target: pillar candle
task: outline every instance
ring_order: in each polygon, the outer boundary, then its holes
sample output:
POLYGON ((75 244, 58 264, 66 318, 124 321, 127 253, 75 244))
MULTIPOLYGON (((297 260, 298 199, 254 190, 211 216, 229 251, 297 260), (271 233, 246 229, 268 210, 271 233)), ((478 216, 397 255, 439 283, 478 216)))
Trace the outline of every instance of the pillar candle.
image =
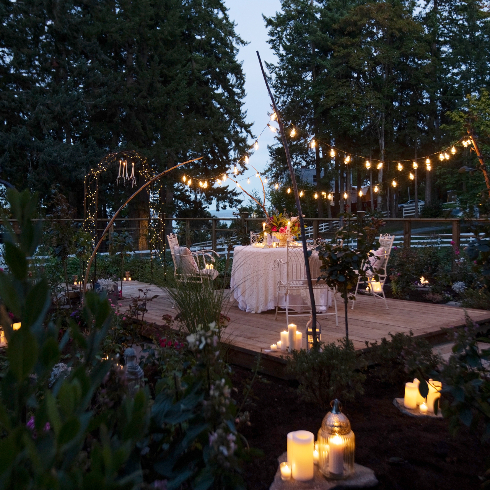
POLYGON ((277 350, 282 350, 280 351, 284 350, 282 348, 282 342, 280 341, 278 341, 276 345, 277 345, 277 350))
POLYGON ((296 334, 295 345, 295 349, 297 350, 301 350, 302 348, 302 332, 298 332, 297 330, 296 334))
POLYGON ((291 351, 296 348, 295 343, 296 338, 297 326, 294 324, 289 324, 288 327, 288 344, 290 351, 291 351))
POLYGON ((417 397, 418 389, 417 385, 412 382, 406 382, 405 387, 404 406, 409 409, 415 409, 417 406, 417 397))
POLYGON ((282 331, 280 335, 281 335, 282 350, 286 350, 289 344, 288 343, 288 331, 282 331))
POLYGON ((270 347, 270 350, 273 351, 277 351, 277 346, 276 344, 272 344, 270 347))
POLYGON ((301 430, 292 433, 291 448, 292 446, 292 460, 291 464, 292 470, 292 478, 298 481, 307 481, 313 479, 314 471, 313 453, 314 441, 314 434, 308 431, 301 430))
POLYGON ((417 377, 413 381, 417 388, 417 405, 420 405, 425 402, 425 398, 420 395, 419 386, 420 386, 420 382, 417 377))
POLYGON ((342 475, 344 471, 343 462, 344 464, 344 452, 345 444, 343 439, 337 434, 329 438, 329 472, 335 475, 342 475))
POLYGON ((265 231, 266 224, 267 223, 263 222, 263 231, 265 231))
POLYGON ((440 398, 440 391, 442 388, 442 383, 438 381, 435 381, 431 379, 429 379, 429 391, 427 399, 427 403, 428 411, 432 413, 434 413, 434 404, 436 399, 440 398))
POLYGON ((291 467, 292 460, 293 450, 294 445, 293 444, 293 437, 294 431, 287 434, 287 461, 291 467))

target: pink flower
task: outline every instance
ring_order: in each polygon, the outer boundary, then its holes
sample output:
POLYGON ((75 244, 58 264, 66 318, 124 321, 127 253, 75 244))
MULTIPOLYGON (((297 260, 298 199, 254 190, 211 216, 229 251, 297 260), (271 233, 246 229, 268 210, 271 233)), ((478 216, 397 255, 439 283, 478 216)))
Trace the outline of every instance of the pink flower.
POLYGON ((126 320, 126 317, 123 317, 123 321, 126 320))
POLYGON ((455 243, 452 239, 450 243, 452 245, 454 245, 455 243))
POLYGON ((277 229, 274 225, 272 228, 272 232, 277 232, 277 229))

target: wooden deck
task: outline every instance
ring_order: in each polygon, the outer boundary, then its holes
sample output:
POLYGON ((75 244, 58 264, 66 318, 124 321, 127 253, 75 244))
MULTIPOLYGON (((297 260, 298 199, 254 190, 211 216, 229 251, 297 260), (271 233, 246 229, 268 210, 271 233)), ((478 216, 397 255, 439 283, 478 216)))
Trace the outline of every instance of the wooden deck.
MULTIPOLYGON (((433 344, 445 342, 444 329, 465 325, 465 310, 474 322, 490 322, 490 310, 465 309, 458 307, 391 299, 387 300, 389 309, 385 308, 383 301, 367 296, 358 296, 354 310, 349 308, 348 314, 349 324, 349 336, 357 350, 366 347, 365 342, 380 341, 383 337, 400 332, 408 334, 411 330, 415 336, 433 337, 433 344)), ((253 353, 269 351, 270 345, 280 340, 280 332, 287 329, 285 314, 279 314, 276 322, 274 318, 274 310, 258 314, 242 312, 237 306, 236 301, 232 301, 223 312, 230 317, 230 322, 224 333, 224 340, 239 351, 253 353)), ((138 296, 138 289, 149 289, 149 295, 158 294, 158 298, 148 303, 148 312, 145 316, 145 320, 159 324, 163 324, 161 319, 164 314, 175 316, 176 310, 172 308, 172 303, 164 290, 156 286, 134 281, 123 285, 123 306, 128 304, 132 296, 138 296)), ((333 342, 345 335, 345 329, 343 303, 338 297, 339 326, 335 327, 335 316, 320 319, 323 342, 333 342)), ((297 324, 299 330, 305 332, 307 317, 295 317, 292 321, 297 324)), ((269 352, 267 356, 273 358, 281 358, 281 352, 275 353, 269 352)))

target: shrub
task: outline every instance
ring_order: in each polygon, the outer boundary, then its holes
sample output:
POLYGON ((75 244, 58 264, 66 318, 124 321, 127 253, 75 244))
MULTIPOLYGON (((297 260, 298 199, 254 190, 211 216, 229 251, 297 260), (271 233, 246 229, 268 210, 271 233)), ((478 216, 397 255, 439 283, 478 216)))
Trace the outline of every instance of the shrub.
POLYGON ((462 306, 466 308, 485 309, 487 310, 490 309, 490 293, 486 286, 477 289, 469 288, 465 290, 462 294, 462 306))
POLYGON ((337 398, 345 400, 353 400, 357 394, 363 394, 362 384, 365 378, 363 374, 357 371, 357 358, 353 343, 343 338, 337 343, 320 344, 309 351, 303 350, 292 352, 292 357, 288 362, 287 369, 299 382, 299 393, 305 401, 316 403, 324 409, 328 408, 332 399, 337 398))
POLYGON ((398 333, 394 335, 390 333, 390 340, 383 337, 380 343, 377 341, 370 343, 366 341, 366 346, 370 349, 364 353, 365 363, 373 365, 373 369, 372 373, 381 380, 391 383, 399 384, 415 377, 421 370, 426 373, 435 369, 441 361, 440 357, 433 353, 431 345, 424 339, 418 338, 414 338, 412 330, 409 334, 398 333))

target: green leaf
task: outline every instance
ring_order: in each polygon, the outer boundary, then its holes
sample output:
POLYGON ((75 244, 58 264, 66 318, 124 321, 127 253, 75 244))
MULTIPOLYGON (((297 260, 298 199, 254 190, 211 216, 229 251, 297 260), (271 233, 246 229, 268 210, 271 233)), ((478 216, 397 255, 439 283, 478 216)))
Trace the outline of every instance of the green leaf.
POLYGON ((44 277, 41 281, 37 282, 29 292, 26 299, 26 305, 22 319, 26 326, 36 329, 40 328, 50 305, 49 285, 44 277))
POLYGON ((19 280, 23 280, 27 278, 28 267, 28 263, 25 254, 16 246, 8 242, 4 243, 4 255, 5 261, 9 267, 10 272, 14 275, 15 278, 19 280))
POLYGON ((31 373, 38 358, 38 346, 35 337, 27 330, 22 330, 22 327, 21 330, 15 331, 10 338, 7 350, 7 355, 9 362, 10 368, 13 373, 19 382, 26 378, 31 373))
POLYGON ((80 430, 81 426, 80 422, 77 417, 73 417, 63 424, 63 425, 58 436, 58 442, 60 445, 64 445, 76 438, 80 430))
POLYGON ((421 379, 419 385, 419 391, 420 395, 424 398, 427 398, 429 390, 429 387, 427 382, 423 379, 421 379))

